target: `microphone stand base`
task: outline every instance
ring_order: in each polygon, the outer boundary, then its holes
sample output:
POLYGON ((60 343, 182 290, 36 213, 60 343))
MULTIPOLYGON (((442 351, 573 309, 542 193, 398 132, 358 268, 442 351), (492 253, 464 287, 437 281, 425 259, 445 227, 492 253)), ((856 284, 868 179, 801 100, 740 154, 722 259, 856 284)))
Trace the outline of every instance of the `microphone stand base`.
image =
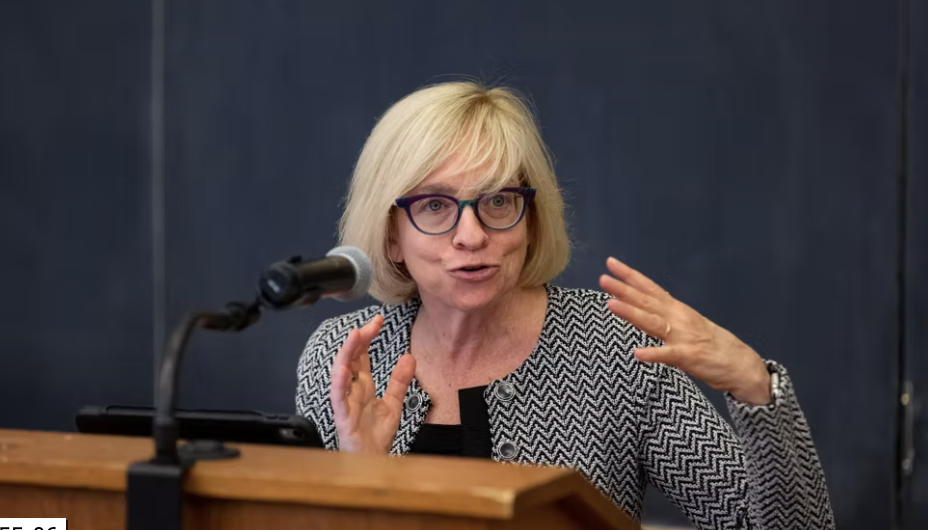
POLYGON ((237 448, 227 447, 222 441, 210 440, 191 440, 178 448, 179 462, 175 463, 153 460, 132 463, 127 471, 126 506, 126 530, 183 530, 183 499, 182 483, 187 471, 199 460, 219 460, 240 457, 240 452, 237 448))
POLYGON ((126 530, 182 530, 183 501, 182 481, 192 462, 184 461, 177 464, 144 461, 134 463, 129 466, 127 473, 126 504, 126 530))

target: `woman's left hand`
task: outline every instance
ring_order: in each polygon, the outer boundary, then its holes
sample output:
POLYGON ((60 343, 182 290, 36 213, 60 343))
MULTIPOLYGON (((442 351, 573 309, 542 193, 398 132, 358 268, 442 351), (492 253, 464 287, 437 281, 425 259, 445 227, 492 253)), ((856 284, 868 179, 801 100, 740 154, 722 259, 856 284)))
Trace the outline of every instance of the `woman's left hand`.
POLYGON ((609 310, 652 336, 664 339, 665 346, 640 348, 635 351, 635 357, 644 362, 658 362, 677 367, 718 390, 731 393, 738 400, 749 404, 760 405, 770 403, 770 376, 762 359, 755 351, 728 331, 715 324, 684 303, 677 300, 646 276, 613 258, 609 258, 606 265, 613 276, 603 275, 600 279, 601 287, 616 298, 608 300, 609 310))

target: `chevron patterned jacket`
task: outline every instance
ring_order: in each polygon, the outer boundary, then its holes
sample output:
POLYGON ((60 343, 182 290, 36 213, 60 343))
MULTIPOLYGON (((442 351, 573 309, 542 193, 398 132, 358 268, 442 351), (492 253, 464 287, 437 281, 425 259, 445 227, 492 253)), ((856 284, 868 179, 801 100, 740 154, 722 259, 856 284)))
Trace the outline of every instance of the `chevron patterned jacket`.
MULTIPOLYGON (((613 315, 606 306, 609 295, 594 291, 548 286, 548 307, 541 336, 533 352, 517 370, 487 386, 484 395, 488 407, 494 460, 520 463, 561 465, 577 469, 624 511, 639 520, 646 482, 654 484, 700 529, 732 528, 799 530, 835 528, 824 477, 808 427, 784 367, 769 361, 768 366, 779 374, 779 390, 769 406, 750 406, 727 397, 734 430, 719 414, 685 373, 665 365, 640 363, 631 352, 637 347, 658 344, 658 340, 613 315)), ((338 443, 329 396, 331 366, 350 329, 359 327, 381 312, 385 324, 369 348, 377 396, 382 396, 395 363, 408 349, 412 325, 421 302, 415 299, 402 304, 373 306, 323 322, 311 336, 298 364, 297 412, 315 423, 327 448, 337 449, 338 443)), ((430 398, 413 378, 391 454, 407 454, 429 410, 430 398)))

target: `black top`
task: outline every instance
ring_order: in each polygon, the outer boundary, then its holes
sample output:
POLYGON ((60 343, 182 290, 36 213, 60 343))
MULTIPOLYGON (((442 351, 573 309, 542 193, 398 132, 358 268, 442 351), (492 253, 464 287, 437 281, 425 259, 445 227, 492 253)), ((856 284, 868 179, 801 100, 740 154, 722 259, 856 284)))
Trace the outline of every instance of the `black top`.
POLYGON ((459 456, 491 458, 492 448, 488 409, 484 397, 487 386, 482 386, 458 390, 461 421, 461 425, 422 424, 411 448, 411 453, 451 456, 459 456))

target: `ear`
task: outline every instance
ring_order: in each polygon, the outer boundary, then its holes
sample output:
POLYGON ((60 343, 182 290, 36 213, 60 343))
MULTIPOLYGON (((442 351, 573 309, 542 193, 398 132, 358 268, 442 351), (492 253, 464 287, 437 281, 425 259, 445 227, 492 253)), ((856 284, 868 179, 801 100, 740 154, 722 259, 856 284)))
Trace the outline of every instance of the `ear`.
POLYGON ((404 262, 402 252, 398 240, 398 228, 396 225, 396 217, 392 215, 391 216, 388 222, 389 227, 387 233, 386 249, 388 257, 394 262, 399 263, 404 262))
POLYGON ((400 263, 404 262, 401 250, 399 244, 395 240, 391 238, 387 244, 387 249, 388 255, 393 262, 400 263))

